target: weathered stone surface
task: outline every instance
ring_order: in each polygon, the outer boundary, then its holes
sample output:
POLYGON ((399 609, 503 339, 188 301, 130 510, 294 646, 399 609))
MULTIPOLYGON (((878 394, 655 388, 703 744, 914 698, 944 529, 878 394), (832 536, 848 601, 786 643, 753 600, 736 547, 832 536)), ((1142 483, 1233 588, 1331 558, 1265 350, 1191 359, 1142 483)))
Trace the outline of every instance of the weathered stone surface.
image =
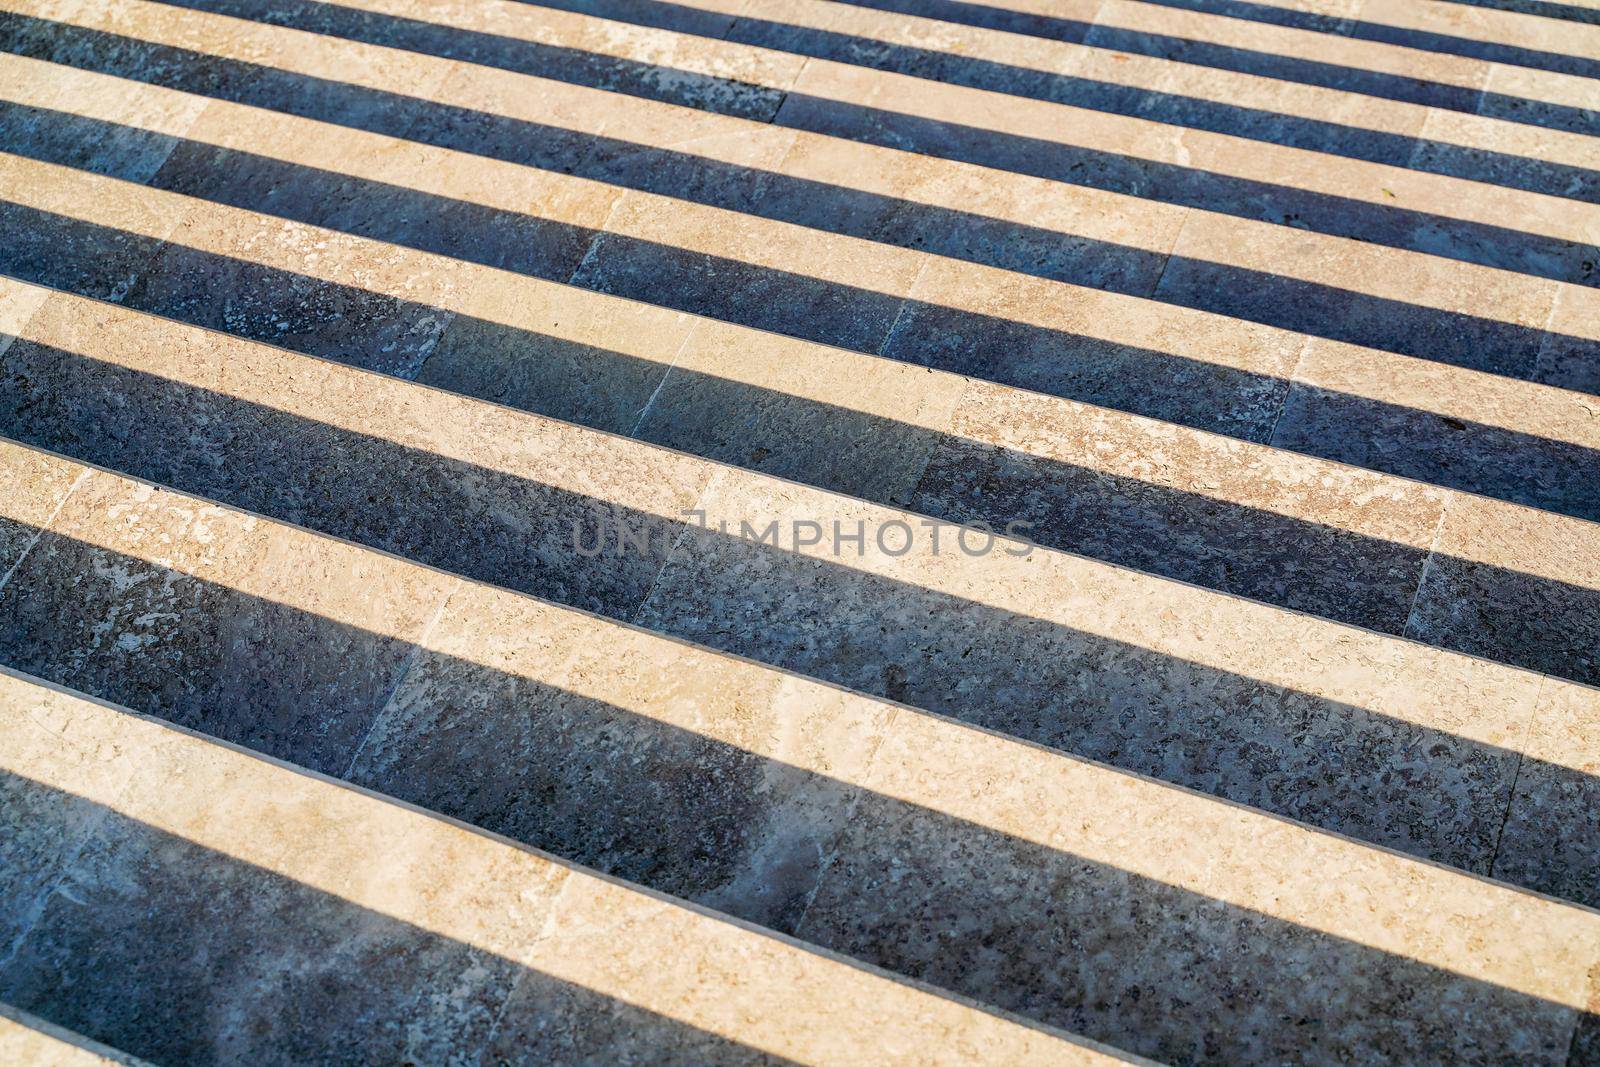
POLYGON ((9 1062, 34 1064, 38 1067, 145 1067, 144 1062, 82 1037, 28 1013, 0 1004, 0 1054, 9 1062))
MULTIPOLYGON (((1549 681, 1544 688, 1519 772, 1517 785, 1494 866, 1494 875, 1566 899, 1595 906, 1600 903, 1600 760, 1600 748, 1595 741, 1600 720, 1600 694, 1595 689, 1549 681)), ((1588 1042, 1594 1041, 1592 1017, 1584 1026, 1588 1042)))
POLYGON ((495 1058, 532 1063, 551 1056, 582 1061, 847 1063, 869 1045, 901 1063, 1077 1063, 1121 1059, 1086 1042, 996 1015, 418 812, 81 699, 62 697, 49 725, 27 715, 40 701, 37 685, 0 675, 0 773, 34 801, 27 810, 40 830, 71 831, 91 812, 98 821, 0 974, 0 996, 55 1023, 161 1062, 368 1062, 372 1059, 475 1063, 491 1041, 495 1058))
POLYGON ((898 556, 899 532, 880 547, 873 532, 905 516, 792 486, 730 478, 711 487, 698 505, 709 529, 690 531, 667 564, 638 620, 652 628, 1356 836, 1481 871, 1486 870, 1514 771, 1516 739, 1530 720, 1536 677, 1040 549, 1012 556, 1003 544, 979 558, 960 549, 955 528, 946 526, 940 553, 910 516, 917 549, 898 556), (720 532, 781 517, 826 515, 820 546, 797 551, 786 527, 781 549, 720 532), (832 522, 849 532, 866 523, 865 544, 833 551, 832 522))
POLYGON ((0 590, 0 623, 6 665, 319 769, 341 771, 402 673, 412 640, 433 614, 452 580, 390 559, 170 494, 110 474, 90 473, 0 590))
POLYGON ((1600 684, 1600 529, 1590 523, 1552 525, 1543 513, 1487 500, 1465 498, 1452 502, 1441 525, 1434 552, 1418 590, 1406 633, 1419 640, 1593 685, 1600 684))
POLYGON ((0 999, 159 1062, 1060 1062, 1100 1055, 1079 1037, 1174 1061, 1587 1062, 1598 1039, 1595 829, 1597 589, 1595 183, 1588 32, 1477 5, 1338 0, 1252 3, 636 0, 3 0, 0 59, 0 436, 0 575, 0 663, 379 791, 366 794, 0 671, 0 999), (930 541, 922 516, 1029 525, 1037 544, 894 552, 878 533, 930 541))

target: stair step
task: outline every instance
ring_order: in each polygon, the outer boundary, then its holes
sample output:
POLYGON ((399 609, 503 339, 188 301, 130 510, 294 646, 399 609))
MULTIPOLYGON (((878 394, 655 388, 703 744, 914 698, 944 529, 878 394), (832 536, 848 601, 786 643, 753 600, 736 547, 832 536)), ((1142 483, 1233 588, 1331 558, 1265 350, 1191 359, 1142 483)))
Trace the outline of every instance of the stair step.
POLYGON ((1268 1020, 1302 1018, 1344 1055, 1360 1058, 1382 1048, 1424 1059, 1478 1047, 1542 1058, 1564 1052, 1600 951, 1600 915, 957 723, 402 561, 91 468, 0 595, 8 632, 42 636, 11 665, 316 768, 645 885, 1078 1033, 1159 1058, 1192 1059, 1202 1047, 1231 1059, 1285 1056, 1301 1036, 1268 1020), (72 627, 28 625, 33 612, 82 621, 93 637, 73 643, 72 627), (1393 1016, 1402 987, 1405 1022, 1393 1016))
MULTIPOLYGON (((275 68, 378 88, 397 63, 341 65, 342 55, 393 56, 386 43, 410 50, 403 92, 423 97, 462 91, 439 72, 465 64, 486 87, 536 74, 537 93, 554 101, 604 90, 640 106, 659 99, 826 135, 840 133, 895 147, 956 157, 1071 183, 1082 193, 1131 193, 1153 210, 1160 201, 1310 229, 1594 284, 1591 247, 1600 237, 1600 206, 1569 199, 1596 179, 1585 138, 1569 134, 1572 150, 1552 156, 1545 143, 1565 145, 1560 132, 1453 114, 1447 124, 1465 144, 1428 143, 1446 177, 1255 140, 820 60, 801 61, 798 56, 504 2, 476 5, 451 28, 424 20, 438 8, 406 0, 367 0, 374 15, 321 4, 271 15, 315 34, 128 0, 95 15, 76 13, 64 22, 21 19, 6 48, 150 80, 149 46, 132 43, 134 38, 257 61, 267 49, 275 68), (1456 171, 1494 181, 1524 181, 1538 172, 1548 155, 1549 196, 1447 177, 1456 171), (129 46, 107 53, 103 36, 64 33, 64 23, 118 33, 129 46), (642 62, 677 64, 678 74, 667 83, 640 70, 642 62), (727 60, 719 67, 679 58, 708 48, 727 60), (721 97, 754 92, 757 102, 735 107, 721 97), (1486 135, 1475 138, 1458 127, 1488 123, 1486 135), (975 117, 985 129, 962 131, 975 117), (1039 140, 1041 129, 1064 141, 1039 140)), ((178 84, 207 85, 211 92, 273 94, 288 101, 306 95, 277 74, 254 88, 234 77, 198 82, 191 73, 178 84)), ((340 102, 326 92, 293 106, 335 108, 340 102)), ((31 0, 9 0, 10 7, 27 12, 31 0)), ((1336 142, 1352 144, 1362 135, 1356 129, 1336 142)), ((253 3, 225 7, 250 15, 253 3)), ((358 110, 354 121, 382 120, 358 110)), ((222 0, 197 0, 203 9, 222 0)))
POLYGON ((1585 1064, 1600 1050, 1600 211, 1591 18, 1544 0, 428 0, 0 0, 0 812, 0 1060, 132 1054, 163 1062, 1423 1062, 1585 1064))
POLYGON ((24 812, 7 844, 28 851, 34 866, 7 866, 4 922, 17 947, 0 974, 6 998, 161 1062, 470 1062, 476 1057, 524 1062, 857 1062, 861 1047, 894 1063, 1076 1063, 1129 1058, 990 1011, 400 804, 5 671, 0 676, 0 759, 7 812, 24 812))
MULTIPOLYGON (((37 444, 469 576, 718 647, 1484 873, 1524 844, 1499 833, 1513 784, 1539 778, 1520 745, 1541 707, 1600 699, 1594 692, 1482 661, 1051 550, 1001 541, 977 559, 949 526, 937 548, 920 516, 62 293, 38 310, 2 355, 20 400, 2 427, 37 444), (815 521, 822 543, 804 547, 795 521, 815 521), (851 533, 860 522, 866 543, 831 542, 833 527, 851 533), (773 521, 783 524, 775 543, 755 543, 773 521), (624 530, 648 542, 623 548, 624 530)), ((1428 536, 1445 540, 1420 617, 1439 633, 1455 623, 1448 595, 1493 596, 1493 563, 1474 559, 1497 543, 1529 554, 1515 563, 1591 585, 1525 579, 1524 592, 1594 589, 1570 546, 1598 528, 1464 497, 1468 506, 1428 536)), ((1508 856, 1534 887, 1593 900, 1583 788, 1574 797, 1574 842, 1543 872, 1508 856)), ((60 644, 14 653, 17 666, 43 673, 45 660, 88 668, 88 636, 57 627, 60 644)), ((16 584, 41 583, 38 599, 103 595, 59 586, 71 569, 23 569, 16 584)), ((52 477, 44 498, 22 505, 13 521, 26 524, 54 507, 52 477)), ((1566 753, 1547 769, 1556 779, 1592 758, 1566 753)), ((146 610, 86 604, 68 617, 146 610)), ((148 698, 105 694, 143 710, 148 698)), ((91 660, 113 664, 116 650, 102 649, 91 660)), ((301 754, 295 759, 329 771, 335 766, 301 754)))

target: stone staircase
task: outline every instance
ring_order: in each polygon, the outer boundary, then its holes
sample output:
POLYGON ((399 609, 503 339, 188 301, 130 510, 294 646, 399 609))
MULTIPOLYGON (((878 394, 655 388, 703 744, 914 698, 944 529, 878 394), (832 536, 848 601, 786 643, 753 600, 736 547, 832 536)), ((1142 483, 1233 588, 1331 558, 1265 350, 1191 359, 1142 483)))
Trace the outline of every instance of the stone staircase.
POLYGON ((0 1058, 11 1062, 290 1063, 1600 1063, 1600 33, 1594 0, 0 0, 0 1003, 0 1058))

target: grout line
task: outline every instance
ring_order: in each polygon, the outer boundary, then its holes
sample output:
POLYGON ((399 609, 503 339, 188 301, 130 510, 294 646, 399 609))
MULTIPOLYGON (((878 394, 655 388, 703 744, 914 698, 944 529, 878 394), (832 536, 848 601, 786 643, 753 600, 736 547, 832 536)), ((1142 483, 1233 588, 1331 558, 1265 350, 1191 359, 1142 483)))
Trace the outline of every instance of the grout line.
POLYGON ((1515 762, 1505 808, 1496 832, 1486 873, 1487 877, 1494 878, 1502 843, 1503 835, 1516 801, 1520 773, 1526 759, 1526 751, 1542 706, 1545 688, 1551 677, 1545 673, 1534 690, 1534 700, 1520 741, 1515 751, 1515 762))
POLYGON ((83 467, 51 512, 36 530, 23 549, 19 556, 0 578, 0 592, 3 592, 10 580, 48 530, 49 531, 55 520, 78 488, 93 473, 92 468, 83 467))
POLYGON ((1449 519, 1454 501, 1447 500, 1438 518, 1423 565, 1419 570, 1418 577, 1403 625, 1397 636, 1402 639, 1415 641, 1428 647, 1441 647, 1411 636, 1421 594, 1436 557, 1437 547, 1448 519, 1449 519))
POLYGON ((394 702, 420 655, 435 626, 442 616, 446 607, 466 583, 466 579, 457 577, 441 596, 438 605, 417 635, 392 686, 354 749, 344 772, 339 776, 341 780, 351 781, 356 765, 368 742, 388 715, 394 702))
POLYGON ((657 399, 667 384, 673 372, 691 340, 696 337, 703 325, 703 319, 691 327, 667 364, 661 379, 642 408, 633 426, 625 436, 633 440, 640 440, 638 434, 657 399))
MULTIPOLYGON (((577 876, 586 870, 574 861, 551 851, 557 865, 567 869, 560 886, 551 900, 539 929, 526 947, 523 959, 514 961, 517 965, 516 975, 502 997, 483 1041, 474 1050, 467 1062, 482 1065, 489 1049, 493 1046, 510 1005, 530 973, 538 970, 533 964, 534 952, 540 944, 548 940, 577 876)), ((537 847, 516 842, 521 849, 537 847)))
MULTIPOLYGON (((657 632, 655 628, 638 622, 667 571, 674 561, 682 544, 694 526, 687 522, 682 522, 680 532, 653 577, 649 587, 632 613, 624 621, 657 632)), ((684 514, 699 509, 699 505, 718 487, 728 474, 726 468, 716 471, 697 495, 694 501, 684 514)))
POLYGON ((1267 448, 1282 450, 1276 443, 1278 427, 1287 412, 1295 387, 1299 382, 1298 375, 1308 352, 1315 338, 1308 334, 1303 341, 1292 366, 1287 376, 1285 393, 1266 435, 1260 443, 1267 448))
MULTIPOLYGON (((924 275, 934 260, 932 255, 921 257, 920 266, 915 276, 907 287, 895 316, 880 343, 868 354, 872 357, 890 359, 882 354, 891 346, 890 345, 912 301, 912 294, 916 292, 924 275)), ((913 364, 903 364, 910 366, 922 366, 913 364)))
POLYGON ((1182 221, 1163 260, 1162 267, 1148 293, 1142 296, 1135 296, 1135 299, 1145 300, 1166 305, 1166 301, 1161 301, 1159 295, 1164 278, 1181 244, 1182 238, 1198 209, 1192 206, 1182 208, 1182 221))
POLYGON ((876 782, 873 772, 880 752, 891 731, 896 729, 902 708, 893 703, 888 703, 889 713, 882 728, 874 739, 867 757, 860 771, 859 785, 855 790, 838 832, 833 835, 833 848, 825 854, 819 865, 818 874, 792 927, 792 936, 806 941, 803 933, 808 916, 825 882, 834 876, 836 860, 839 854, 838 841, 844 828, 852 823, 865 795, 882 796, 888 795, 875 788, 876 782))

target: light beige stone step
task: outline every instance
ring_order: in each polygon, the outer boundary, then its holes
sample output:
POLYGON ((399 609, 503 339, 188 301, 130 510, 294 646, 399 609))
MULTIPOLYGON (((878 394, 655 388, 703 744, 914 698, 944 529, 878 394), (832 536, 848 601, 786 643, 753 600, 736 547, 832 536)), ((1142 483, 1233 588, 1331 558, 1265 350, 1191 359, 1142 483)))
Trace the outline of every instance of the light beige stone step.
POLYGON ((6 866, 5 881, 32 883, 27 901, 8 893, 7 920, 19 926, 17 949, 0 967, 7 994, 160 1060, 221 1059, 272 1062, 472 1061, 479 1053, 507 1063, 673 1055, 697 1062, 856 1062, 863 1047, 887 1063, 1088 1062, 1127 1059, 1103 1048, 1013 1021, 842 960, 376 796, 8 672, 0 672, 0 758, 11 851, 26 849, 40 866, 6 866))
MULTIPOLYGON (((1577 687, 1487 662, 1052 550, 1001 543, 985 556, 970 557, 949 527, 940 552, 921 525, 914 553, 896 552, 904 533, 854 544, 802 546, 790 523, 811 519, 821 531, 919 529, 921 516, 64 294, 37 311, 3 357, 26 405, 6 414, 5 430, 29 440, 474 577, 683 636, 1486 873, 1496 861, 1496 838, 1536 710, 1577 687), (650 537, 648 549, 620 552, 620 526, 650 537), (739 534, 783 524, 779 543, 756 544, 739 534)), ((1308 525, 1342 521, 1421 564, 1448 522, 1448 542, 1433 562, 1469 572, 1529 568, 1518 556, 1534 534, 1555 545, 1593 536, 1592 527, 1518 509, 1526 534, 1505 539, 1506 521, 1473 498, 1444 496, 1259 449, 1212 452, 1216 440, 1194 436, 1184 445, 1170 428, 1062 408, 1053 402, 902 368, 873 382, 873 364, 847 357, 820 381, 832 391, 929 400, 930 382, 947 390, 943 432, 1048 460, 1102 454, 1097 472, 1160 484, 1164 477, 1216 478, 1207 493, 1284 511, 1308 525), (1074 417, 1095 443, 1074 449, 1074 417)), ((12 508, 10 542, 23 551, 49 516, 64 530, 62 476, 47 464, 12 508)), ((1580 557, 1542 552, 1522 596, 1592 598, 1600 578, 1580 557)), ((1525 875, 1530 883, 1583 895, 1583 863, 1525 875)), ((311 766, 337 768, 348 733, 331 727, 311 766)), ((414 593, 404 640, 414 640, 439 592, 414 593)), ((420 569, 415 579, 371 578, 399 589, 436 589, 420 569)), ((1437 604, 1446 609, 1468 594, 1446 583, 1437 604)), ((1552 773, 1587 765, 1571 754, 1553 763, 1552 773)), ((1513 586, 1489 582, 1483 603, 1513 586)), ((820 349, 796 363, 816 371, 820 349)))
POLYGON ((28 1013, 0 1004, 0 1059, 12 1064, 23 1064, 36 1067, 145 1067, 144 1062, 83 1038, 28 1013))
MULTIPOLYGON (((1494 92, 1575 109, 1590 107, 1592 96, 1590 79, 1446 55, 1131 0, 1098 0, 1077 11, 1054 4, 1049 10, 1014 9, 1085 25, 1088 45, 940 20, 938 9, 930 9, 927 17, 831 0, 752 0, 741 17, 1005 65, 1226 104, 1409 137, 1418 136, 1432 108, 1424 104, 1386 98, 1375 91, 1299 83, 1268 74, 1254 74, 1118 50, 1123 34, 1158 35, 1240 49, 1267 57, 1349 67, 1352 71, 1386 74, 1460 88, 1462 99, 1495 81, 1494 92)), ((1469 113, 1453 143, 1489 148, 1506 122, 1469 113)), ((1350 84, 1363 85, 1358 74, 1350 84)))
MULTIPOLYGON (((1191 793, 488 586, 454 581, 399 560, 99 471, 89 471, 0 601, 9 617, 19 589, 55 572, 55 592, 37 608, 65 618, 102 596, 103 648, 67 675, 37 656, 26 666, 119 693, 168 669, 193 684, 212 671, 249 686, 281 654, 297 649, 296 680, 251 700, 252 745, 304 758, 309 733, 284 719, 282 709, 330 726, 329 703, 356 683, 345 632, 392 637, 397 674, 367 691, 366 729, 349 734, 337 772, 405 800, 434 807, 841 951, 1099 1037, 1126 1036, 1122 1047, 1183 1059, 1205 1046, 1250 1059, 1283 1056, 1300 1038, 1274 1019, 1307 1017, 1332 1055, 1515 1056, 1561 1063, 1600 950, 1600 915, 1191 793), (254 620, 274 619, 275 648, 218 643, 254 620), (995 970, 987 961, 995 951, 1027 965, 995 970)), ((193 770, 174 780, 162 747, 199 744, 134 718, 116 719, 168 741, 119 743, 129 760, 94 759, 110 746, 61 745, 76 725, 111 712, 74 709, 13 719, 6 767, 212 848, 235 838, 230 855, 469 944, 507 955, 523 935, 501 927, 485 887, 469 881, 415 919, 391 902, 427 892, 397 877, 428 855, 452 871, 481 840, 449 827, 409 828, 416 816, 343 791, 308 799, 234 770, 226 787, 193 770), (356 882, 331 845, 286 821, 291 810, 318 811, 318 826, 356 854, 390 841, 356 882), (258 844, 241 830, 270 818, 279 832, 258 844)), ((753 998, 698 984, 682 1014, 675 975, 698 973, 694 939, 617 937, 558 961, 571 941, 545 935, 527 966, 758 1047, 808 1058, 793 1017, 759 1019, 761 1041, 731 1022, 753 998), (615 972, 667 954, 682 970, 649 965, 650 997, 615 972)), ((212 687, 179 721, 213 731, 240 711, 212 687)), ((589 886, 583 871, 531 874, 535 857, 505 849, 509 879, 589 886)), ((782 942, 759 942, 793 968, 839 968, 782 942)), ((859 995, 832 993, 814 1011, 877 994, 867 972, 859 995)), ((55 934, 48 906, 19 953, 55 934)), ((212 745, 208 759, 231 767, 263 765, 212 745)), ((1001 1024, 935 1001, 970 1027, 1001 1024)), ((619 908, 638 894, 601 884, 619 908)), ((755 939, 739 927, 714 926, 726 938, 755 939)), ((932 1013, 913 989, 893 992, 932 1013)), ((657 899, 645 913, 681 914, 657 899)))
MULTIPOLYGON (((1508 66, 1479 58, 1242 19, 1134 0, 1107 0, 1094 11, 1094 24, 1127 32, 1154 33, 1284 57, 1291 57, 1472 90, 1486 88, 1531 100, 1578 108, 1591 106, 1585 91, 1586 78, 1550 71, 1508 66)), ((1345 4, 1343 12, 1333 17, 1363 17, 1356 11, 1359 5, 1345 4)), ((1495 11, 1495 15, 1527 22, 1527 18, 1495 11)), ((1510 38, 1492 39, 1510 44, 1510 38)), ((1570 55, 1584 56, 1565 47, 1570 55)))

